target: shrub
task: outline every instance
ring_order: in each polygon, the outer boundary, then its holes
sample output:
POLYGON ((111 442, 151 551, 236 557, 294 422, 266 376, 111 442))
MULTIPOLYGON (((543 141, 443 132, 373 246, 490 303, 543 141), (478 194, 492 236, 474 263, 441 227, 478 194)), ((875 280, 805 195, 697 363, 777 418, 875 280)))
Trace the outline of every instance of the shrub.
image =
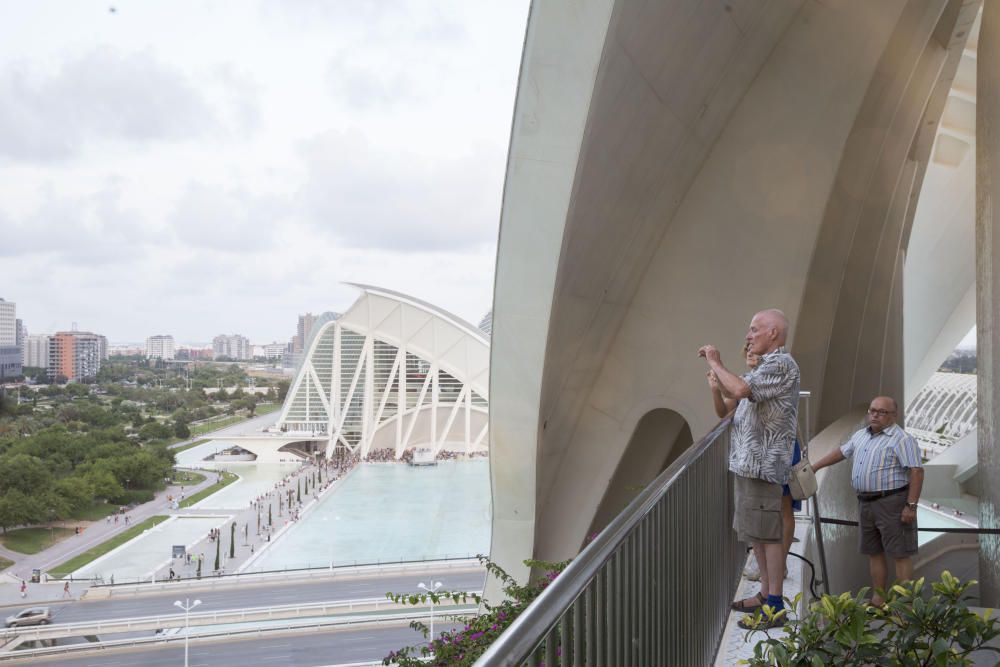
POLYGON ((155 495, 153 491, 146 489, 131 489, 127 490, 123 490, 113 498, 109 498, 110 503, 120 505, 142 504, 153 500, 155 495))
MULTIPOLYGON (((873 607, 865 601, 866 588, 853 597, 849 592, 836 596, 825 595, 810 605, 807 613, 800 619, 790 620, 783 630, 751 629, 747 636, 763 633, 767 637, 755 646, 753 658, 740 662, 753 667, 815 665, 906 667, 921 665, 973 665, 970 655, 978 651, 1000 653, 1000 649, 985 645, 1000 634, 997 621, 967 609, 965 592, 975 581, 963 583, 946 571, 939 582, 931 583, 931 591, 926 590, 924 578, 895 585, 882 596, 887 601, 883 607, 873 607), (784 637, 771 636, 776 632, 784 632, 784 637)), ((770 608, 765 608, 765 615, 757 614, 752 622, 762 628, 767 618, 773 617, 770 608)))
POLYGON ((429 631, 426 625, 418 621, 411 622, 410 626, 419 631, 430 640, 428 645, 406 647, 391 653, 383 659, 383 665, 397 665, 401 667, 426 667, 428 657, 433 653, 432 664, 460 667, 472 666, 491 644, 557 576, 570 561, 555 563, 531 560, 524 561, 529 567, 545 571, 542 575, 522 587, 500 567, 481 554, 479 559, 489 573, 501 580, 506 598, 498 605, 491 605, 473 593, 444 591, 432 594, 386 594, 387 598, 397 603, 418 606, 426 606, 432 602, 436 605, 445 600, 451 600, 456 604, 472 601, 483 604, 486 611, 467 623, 460 629, 442 632, 434 637, 428 637, 429 631))

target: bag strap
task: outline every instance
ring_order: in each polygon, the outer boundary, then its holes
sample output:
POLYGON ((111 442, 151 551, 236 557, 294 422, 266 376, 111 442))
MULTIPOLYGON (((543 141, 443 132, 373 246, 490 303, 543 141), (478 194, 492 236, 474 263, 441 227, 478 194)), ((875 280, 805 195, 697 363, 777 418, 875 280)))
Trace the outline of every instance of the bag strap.
POLYGON ((797 412, 796 417, 796 433, 799 441, 801 452, 801 460, 808 462, 808 446, 806 440, 803 436, 797 412))

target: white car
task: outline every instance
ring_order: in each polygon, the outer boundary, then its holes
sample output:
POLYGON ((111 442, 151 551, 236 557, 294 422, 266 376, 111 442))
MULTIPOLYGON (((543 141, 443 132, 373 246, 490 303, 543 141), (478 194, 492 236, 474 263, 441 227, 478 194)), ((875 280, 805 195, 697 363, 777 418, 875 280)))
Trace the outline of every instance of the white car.
POLYGON ((23 610, 15 615, 9 616, 5 619, 5 627, 10 628, 37 625, 45 625, 51 623, 52 618, 48 607, 34 607, 23 610))

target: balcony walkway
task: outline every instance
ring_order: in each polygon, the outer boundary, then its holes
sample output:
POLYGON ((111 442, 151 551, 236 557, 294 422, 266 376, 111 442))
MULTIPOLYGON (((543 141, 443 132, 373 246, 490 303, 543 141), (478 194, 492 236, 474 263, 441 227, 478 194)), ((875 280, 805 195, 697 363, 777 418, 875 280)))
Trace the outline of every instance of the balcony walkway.
MULTIPOLYGON (((765 638, 763 634, 754 635, 748 643, 746 639, 746 631, 738 627, 737 622, 745 615, 738 612, 731 612, 715 662, 715 667, 733 667, 742 659, 749 659, 753 654, 753 648, 756 642, 765 638)), ((784 596, 791 599, 800 592, 804 586, 808 588, 810 573, 808 564, 790 555, 787 562, 788 576, 784 581, 784 596)), ((792 544, 791 552, 801 554, 808 534, 813 528, 807 517, 800 513, 796 517, 796 529, 795 534, 799 541, 792 544)), ((759 582, 749 580, 743 576, 736 599, 743 599, 756 594, 759 590, 759 582)))

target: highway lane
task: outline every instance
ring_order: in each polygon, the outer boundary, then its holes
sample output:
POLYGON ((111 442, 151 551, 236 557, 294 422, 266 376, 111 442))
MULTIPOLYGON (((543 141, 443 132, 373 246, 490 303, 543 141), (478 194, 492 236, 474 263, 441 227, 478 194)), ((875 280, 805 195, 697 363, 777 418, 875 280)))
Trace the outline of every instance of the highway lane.
MULTIPOLYGON (((192 641, 190 647, 190 667, 244 667, 251 665, 262 667, 312 667, 369 661, 379 661, 391 651, 424 640, 417 632, 405 626, 396 626, 276 635, 260 638, 236 638, 226 641, 192 641)), ((88 652, 80 655, 16 660, 6 663, 16 665, 25 664, 67 667, 174 667, 183 664, 183 641, 165 645, 138 648, 88 652)), ((449 627, 443 624, 436 624, 436 629, 449 627)))
POLYGON ((214 590, 192 591, 188 590, 166 591, 153 595, 112 597, 106 600, 80 601, 52 606, 54 623, 65 623, 170 614, 177 612, 172 603, 182 598, 200 599, 199 612, 228 609, 359 599, 383 598, 386 592, 403 593, 420 593, 417 584, 422 581, 441 581, 446 590, 482 590, 485 578, 485 572, 440 570, 373 578, 340 578, 258 584, 245 581, 214 590))

